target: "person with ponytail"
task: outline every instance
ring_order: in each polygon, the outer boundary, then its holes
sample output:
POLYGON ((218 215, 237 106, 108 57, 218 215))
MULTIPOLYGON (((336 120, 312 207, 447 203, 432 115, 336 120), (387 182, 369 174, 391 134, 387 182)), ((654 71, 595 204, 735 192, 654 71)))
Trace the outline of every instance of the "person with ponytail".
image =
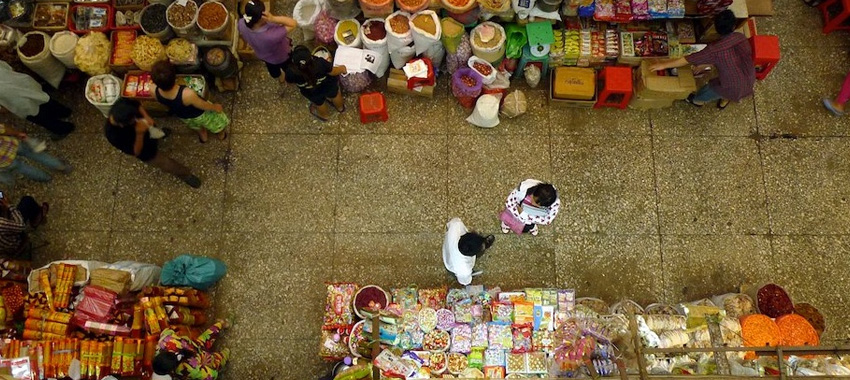
POLYGON ((327 101, 331 103, 338 112, 345 112, 345 105, 339 87, 339 75, 347 73, 345 66, 333 66, 328 60, 314 56, 306 46, 300 45, 293 50, 289 61, 284 70, 284 77, 287 82, 296 85, 304 97, 310 100, 309 111, 313 116, 322 121, 327 121, 329 116, 327 101))
POLYGON ((257 58, 265 62, 271 76, 284 84, 284 80, 281 76, 284 66, 289 58, 291 47, 291 41, 288 36, 297 26, 297 21, 290 17, 273 15, 266 10, 264 3, 260 0, 250 0, 244 5, 242 19, 238 21, 238 30, 240 35, 253 50, 257 58))

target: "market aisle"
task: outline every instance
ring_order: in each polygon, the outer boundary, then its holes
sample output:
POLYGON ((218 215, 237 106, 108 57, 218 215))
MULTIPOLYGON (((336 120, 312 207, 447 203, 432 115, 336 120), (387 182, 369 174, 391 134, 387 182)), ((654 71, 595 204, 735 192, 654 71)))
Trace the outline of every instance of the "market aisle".
MULTIPOLYGON (((510 188, 526 176, 552 180, 561 190, 564 209, 552 227, 543 228, 539 237, 500 236, 479 264, 486 273, 475 281, 507 287, 538 286, 572 287, 612 302, 627 296, 643 304, 697 298, 732 290, 739 284, 774 281, 786 287, 794 298, 814 303, 828 318, 827 340, 850 339, 850 320, 845 314, 850 236, 850 120, 832 118, 821 108, 820 97, 835 93, 850 66, 848 34, 821 35, 818 13, 795 0, 778 0, 776 17, 759 19, 759 31, 781 35, 783 62, 756 88, 756 96, 722 111, 681 105, 651 112, 549 108, 544 89, 528 90, 529 114, 489 130, 476 129, 465 122, 444 78, 434 100, 389 94, 389 123, 360 125, 354 96, 346 96, 347 112, 321 124, 306 113, 306 104, 294 88, 275 85, 261 64, 248 64, 241 92, 215 96, 233 118, 233 136, 226 142, 197 143, 193 133, 172 118, 157 121, 177 131, 163 147, 199 173, 205 184, 196 191, 111 149, 101 135, 102 117, 82 99, 79 86, 71 86, 60 98, 78 106, 74 119, 80 130, 48 148, 74 163, 76 171, 45 186, 21 180, 12 197, 31 194, 52 204, 50 220, 38 237, 52 243, 36 256, 37 265, 59 258, 132 259, 160 264, 185 251, 219 258, 228 263, 230 274, 216 287, 217 313, 237 316, 237 323, 221 342, 235 351, 226 379, 308 378, 324 366, 316 357, 326 281, 355 281, 385 286, 454 284, 439 258, 444 223, 455 215, 482 232, 498 233, 496 216, 510 188)), ((275 4, 283 13, 292 10, 290 2, 275 4)))

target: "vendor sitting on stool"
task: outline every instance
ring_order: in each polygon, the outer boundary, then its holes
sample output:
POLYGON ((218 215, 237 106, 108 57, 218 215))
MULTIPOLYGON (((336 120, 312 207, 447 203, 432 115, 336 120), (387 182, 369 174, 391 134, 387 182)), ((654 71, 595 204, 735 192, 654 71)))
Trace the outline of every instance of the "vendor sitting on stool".
POLYGON ((481 273, 473 273, 473 269, 477 257, 483 254, 493 243, 495 239, 494 235, 483 236, 474 232, 470 232, 459 218, 453 218, 447 224, 447 229, 443 247, 443 257, 445 268, 457 276, 458 282, 462 285, 470 285, 473 276, 481 273))
POLYGON ((172 329, 166 329, 162 331, 157 349, 157 353, 152 362, 153 372, 152 380, 172 380, 171 373, 180 379, 201 380, 215 380, 225 365, 229 357, 229 350, 225 348, 220 352, 213 352, 212 348, 216 339, 222 330, 229 327, 229 322, 219 320, 205 331, 196 339, 180 336, 172 329))
POLYGON ((721 36, 720 40, 710 44, 705 49, 681 58, 663 61, 650 65, 649 70, 657 71, 689 65, 713 65, 717 70, 718 77, 713 79, 694 94, 690 95, 686 100, 691 104, 700 107, 709 102, 718 100, 717 107, 723 109, 728 105, 729 101, 739 101, 753 94, 753 87, 756 79, 753 58, 752 49, 747 39, 743 34, 734 32, 736 24, 736 19, 733 12, 729 10, 725 10, 717 15, 714 21, 715 29, 721 36))

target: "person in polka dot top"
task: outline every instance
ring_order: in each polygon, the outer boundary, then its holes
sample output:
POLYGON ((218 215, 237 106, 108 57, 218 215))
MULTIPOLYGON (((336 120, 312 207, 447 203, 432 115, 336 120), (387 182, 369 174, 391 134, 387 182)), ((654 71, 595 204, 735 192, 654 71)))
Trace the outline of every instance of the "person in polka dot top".
POLYGON ((502 233, 506 234, 512 231, 518 234, 530 233, 535 237, 539 232, 538 225, 550 225, 559 212, 560 204, 556 188, 552 185, 535 179, 527 179, 522 182, 509 194, 505 203, 505 209, 500 215, 502 233))

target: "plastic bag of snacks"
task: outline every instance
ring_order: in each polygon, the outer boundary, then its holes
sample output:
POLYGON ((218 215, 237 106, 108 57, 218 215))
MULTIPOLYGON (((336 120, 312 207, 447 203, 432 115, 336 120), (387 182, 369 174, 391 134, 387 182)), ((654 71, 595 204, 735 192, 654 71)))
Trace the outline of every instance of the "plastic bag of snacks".
POLYGON ((541 79, 541 72, 539 67, 535 65, 527 65, 524 69, 524 74, 527 84, 532 88, 536 88, 539 83, 541 79))
POLYGON ((468 301, 456 303, 453 308, 455 316, 455 321, 458 323, 471 323, 473 320, 473 312, 472 314, 473 305, 470 300, 466 300, 468 301))
POLYGON ((512 336, 511 325, 507 323, 497 322, 490 322, 488 325, 488 331, 489 347, 493 349, 511 349, 513 346, 513 338, 512 336))
POLYGON ((327 10, 322 10, 315 19, 314 27, 315 33, 315 40, 323 44, 329 44, 334 42, 335 30, 338 21, 332 18, 327 10))
POLYGON ((109 60, 111 56, 111 44, 105 35, 100 32, 92 32, 79 39, 75 49, 74 64, 82 71, 90 75, 98 75, 110 73, 109 64, 109 60))
POLYGON ((465 108, 473 108, 475 103, 476 98, 480 95, 483 83, 479 74, 470 68, 463 68, 456 71, 452 76, 451 85, 452 93, 465 108))
POLYGON ((487 324, 483 323, 478 323, 472 326, 472 339, 471 343, 472 347, 482 347, 486 348, 488 345, 488 333, 487 324))
POLYGON ((472 337, 472 332, 471 327, 467 324, 460 324, 453 328, 451 332, 451 339, 452 339, 450 351, 452 352, 465 353, 469 353, 472 347, 471 343, 472 337))
POLYGON ((345 357, 350 354, 348 345, 346 344, 347 340, 334 330, 324 330, 321 332, 320 343, 319 356, 326 360, 341 360, 345 357))
POLYGON ((527 323, 525 324, 514 324, 511 326, 513 341, 512 353, 523 353, 531 351, 532 347, 532 325, 527 323))
POLYGON ((492 303, 492 317, 493 321, 500 322, 511 323, 513 320, 513 305, 508 302, 497 302, 492 303))
POLYGON ((392 298, 394 303, 399 304, 403 310, 411 310, 416 308, 418 301, 417 291, 415 287, 407 287, 403 288, 397 288, 391 289, 392 298))
POLYGON ((337 284, 327 284, 327 294, 323 325, 323 329, 333 329, 350 326, 353 322, 352 299, 358 287, 356 283, 339 283, 337 284))
POLYGON ((428 307, 436 310, 444 307, 447 293, 447 288, 443 287, 444 288, 419 289, 419 303, 424 307, 428 307))

